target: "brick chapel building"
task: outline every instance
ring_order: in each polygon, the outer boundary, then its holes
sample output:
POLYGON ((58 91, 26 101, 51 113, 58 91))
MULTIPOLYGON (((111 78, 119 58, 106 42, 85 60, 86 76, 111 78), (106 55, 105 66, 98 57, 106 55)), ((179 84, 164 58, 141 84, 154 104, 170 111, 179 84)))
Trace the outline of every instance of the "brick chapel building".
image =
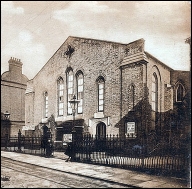
MULTIPOLYGON (((27 82, 27 88, 25 96, 25 127, 29 128, 33 125, 33 132, 37 135, 41 134, 42 126, 47 126, 55 141, 63 141, 65 134, 71 134, 73 123, 73 119, 70 101, 74 93, 79 101, 75 116, 75 125, 84 126, 84 131, 94 135, 104 136, 108 134, 119 134, 120 137, 125 137, 131 134, 136 137, 143 133, 148 134, 154 131, 157 136, 169 134, 171 129, 178 132, 181 135, 188 132, 189 122, 184 114, 180 114, 180 120, 175 121, 174 116, 176 117, 179 111, 179 106, 183 106, 183 101, 187 95, 190 89, 189 71, 176 71, 166 65, 152 55, 145 51, 144 45, 145 41, 142 39, 137 40, 128 44, 124 44, 113 42, 84 38, 74 37, 69 36, 66 40, 36 75, 35 77, 27 82)), ((187 98, 184 109, 187 108, 188 100, 187 98)), ((30 129, 25 133, 30 134, 30 129)))
POLYGON ((1 76, 1 136, 5 136, 5 134, 8 134, 8 136, 17 136, 18 134, 19 128, 22 133, 22 129, 25 124, 25 92, 27 85, 28 78, 23 74, 22 73, 22 66, 23 64, 20 59, 14 58, 12 56, 8 62, 9 64, 9 71, 4 72, 1 76), (5 114, 5 113, 9 113, 10 115, 9 119, 7 120, 6 121, 5 114))

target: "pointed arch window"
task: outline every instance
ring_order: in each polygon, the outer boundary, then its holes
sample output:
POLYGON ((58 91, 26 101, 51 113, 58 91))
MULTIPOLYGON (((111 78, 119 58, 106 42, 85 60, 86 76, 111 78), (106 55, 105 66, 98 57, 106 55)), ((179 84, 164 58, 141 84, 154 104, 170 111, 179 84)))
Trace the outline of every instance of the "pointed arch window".
POLYGON ((152 110, 156 112, 158 111, 158 82, 156 74, 154 73, 152 77, 152 110))
POLYGON ((105 82, 103 77, 102 76, 97 79, 98 91, 98 110, 99 112, 103 112, 104 110, 104 92, 105 82))
POLYGON ((72 114, 72 110, 71 106, 69 102, 72 98, 73 96, 73 81, 74 83, 73 76, 73 71, 71 70, 70 69, 67 73, 67 111, 68 115, 71 115, 72 114))
POLYGON ((47 118, 48 118, 48 92, 46 92, 48 91, 44 92, 44 117, 47 118))
POLYGON ((84 84, 83 73, 81 72, 80 71, 77 75, 77 99, 81 101, 78 103, 77 112, 78 113, 80 114, 83 113, 83 93, 84 89, 83 82, 84 84))
POLYGON ((62 77, 59 77, 59 79, 57 81, 58 97, 58 116, 63 116, 64 112, 64 81, 62 77))
POLYGON ((152 87, 151 91, 152 89, 151 95, 152 97, 151 102, 152 110, 151 125, 151 130, 155 130, 157 126, 157 122, 158 118, 157 116, 158 108, 158 81, 156 73, 153 73, 152 78, 152 87))
POLYGON ((184 96, 184 89, 183 85, 179 84, 176 91, 176 100, 177 102, 181 102, 184 96))
POLYGON ((133 85, 130 86, 129 97, 129 110, 134 110, 135 102, 135 86, 133 85))

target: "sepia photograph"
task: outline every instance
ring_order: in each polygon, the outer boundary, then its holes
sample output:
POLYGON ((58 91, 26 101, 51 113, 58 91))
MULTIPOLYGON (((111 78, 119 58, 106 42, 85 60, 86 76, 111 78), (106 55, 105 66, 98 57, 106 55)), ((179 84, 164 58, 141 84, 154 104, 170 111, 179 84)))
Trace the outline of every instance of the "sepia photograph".
POLYGON ((191 188, 191 1, 1 1, 1 188, 191 188))

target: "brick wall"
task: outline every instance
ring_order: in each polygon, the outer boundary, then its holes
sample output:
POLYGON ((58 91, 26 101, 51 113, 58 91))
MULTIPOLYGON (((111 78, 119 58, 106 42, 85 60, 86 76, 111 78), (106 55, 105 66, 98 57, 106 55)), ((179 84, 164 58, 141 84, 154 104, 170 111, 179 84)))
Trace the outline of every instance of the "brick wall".
POLYGON ((11 136, 17 135, 19 129, 22 129, 22 126, 24 126, 25 120, 25 92, 27 85, 28 78, 24 75, 22 73, 22 64, 19 59, 11 58, 9 61, 9 71, 3 73, 1 77, 1 112, 4 113, 7 111, 10 113, 11 128, 10 131, 11 136))
MULTIPOLYGON (((35 77, 33 80, 34 94, 34 124, 38 124, 42 120, 43 114, 43 92, 48 90, 49 100, 49 109, 48 118, 53 114, 57 119, 57 86, 56 81, 60 75, 64 80, 64 88, 66 92, 66 72, 67 67, 72 67, 74 74, 79 70, 83 71, 84 77, 84 107, 82 115, 77 115, 76 118, 82 118, 85 120, 85 124, 88 125, 88 119, 92 118, 97 111, 97 89, 96 80, 99 76, 103 76, 105 79, 105 97, 104 116, 110 116, 110 120, 111 126, 107 127, 108 132, 114 134, 118 134, 118 129, 113 126, 119 121, 120 117, 120 75, 120 71, 119 67, 122 56, 120 56, 124 51, 124 45, 106 42, 102 41, 82 39, 70 37, 57 51, 49 60, 43 68, 35 77), (64 57, 64 53, 67 49, 68 44, 75 48, 75 51, 71 57, 70 61, 64 57)), ((67 116, 67 97, 65 94, 64 99, 64 120, 72 119, 72 116, 67 116)))
POLYGON ((24 121, 25 119, 25 93, 26 85, 21 84, 3 80, 2 82, 1 80, 1 110, 3 113, 7 111, 10 113, 10 120, 15 121, 24 121))

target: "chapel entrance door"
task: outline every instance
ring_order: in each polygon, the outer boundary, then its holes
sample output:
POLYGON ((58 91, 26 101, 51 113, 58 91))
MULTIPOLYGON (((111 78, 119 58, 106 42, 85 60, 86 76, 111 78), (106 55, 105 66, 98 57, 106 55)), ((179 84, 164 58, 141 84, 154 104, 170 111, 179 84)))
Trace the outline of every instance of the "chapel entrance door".
POLYGON ((105 151, 106 145, 106 127, 105 123, 101 122, 97 124, 96 129, 96 147, 98 151, 105 151))

